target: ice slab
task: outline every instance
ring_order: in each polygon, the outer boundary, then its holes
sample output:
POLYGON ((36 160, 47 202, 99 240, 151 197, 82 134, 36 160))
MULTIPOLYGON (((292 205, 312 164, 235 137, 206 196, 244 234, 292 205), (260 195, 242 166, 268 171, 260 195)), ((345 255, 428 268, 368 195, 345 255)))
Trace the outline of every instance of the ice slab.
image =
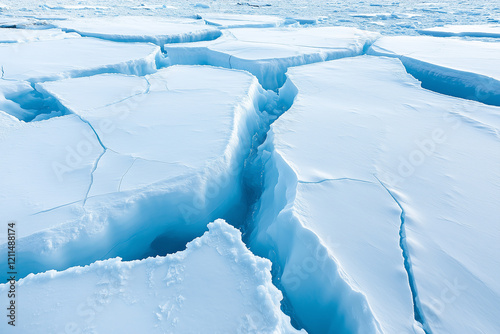
POLYGON ((207 67, 174 66, 144 77, 108 74, 36 84, 38 91, 57 100, 69 115, 39 122, 18 124, 24 131, 7 131, 0 150, 12 163, 1 165, 0 174, 10 176, 0 179, 4 199, 1 210, 7 219, 19 221, 18 252, 23 274, 51 269, 62 269, 116 256, 133 259, 176 251, 188 241, 202 234, 208 222, 221 217, 237 223, 245 213, 245 195, 241 179, 246 159, 258 135, 268 129, 267 116, 259 111, 268 98, 254 77, 245 72, 207 67))
POLYGON ((246 28, 225 30, 221 39, 212 42, 166 45, 165 49, 171 62, 175 64, 204 64, 245 70, 255 75, 264 88, 276 90, 286 81, 285 73, 289 67, 361 54, 378 36, 379 34, 346 27, 313 27, 311 28, 276 28, 260 29, 246 28))
POLYGON ((42 30, 24 29, 0 28, 0 43, 6 43, 29 42, 45 40, 54 40, 70 38, 76 38, 81 36, 74 34, 63 33, 60 29, 46 29, 42 30))
POLYGON ((445 94, 474 100, 493 105, 500 105, 500 44, 491 42, 471 41, 424 36, 396 36, 392 37, 382 37, 373 44, 368 53, 373 55, 397 57, 401 60, 409 72, 423 83, 423 87, 445 94))
MULTIPOLYGON (((16 300, 23 314, 29 315, 29 321, 16 320, 16 330, 26 333, 61 333, 83 331, 90 331, 98 333, 202 333, 301 333, 290 326, 290 319, 280 311, 281 292, 271 283, 271 263, 252 254, 241 241, 241 233, 220 219, 208 225, 209 231, 188 244, 186 250, 164 257, 149 258, 141 261, 125 262, 118 258, 97 262, 85 267, 74 267, 61 272, 51 271, 41 274, 28 276, 17 283, 17 289, 22 292, 16 300)), ((11 333, 11 327, 4 320, 0 325, 1 333, 11 333)), ((8 284, 0 284, 3 301, 7 301, 8 284)))
POLYGON ((439 37, 462 36, 473 37, 500 38, 500 24, 490 24, 488 25, 447 25, 440 27, 436 27, 425 29, 419 30, 419 33, 426 35, 429 35, 439 37))
POLYGON ((495 199, 500 198, 500 108, 435 93, 421 88, 418 81, 409 76, 398 59, 363 56, 292 68, 287 74, 288 80, 279 94, 285 100, 295 99, 293 106, 274 123, 261 154, 266 173, 263 192, 250 245, 256 254, 268 256, 282 269, 280 281, 295 313, 311 332, 326 333, 329 327, 317 327, 324 314, 330 314, 331 324, 341 333, 364 332, 422 333, 420 322, 428 333, 497 333, 500 329, 500 322, 495 313, 500 302, 500 285, 495 278, 500 274, 498 218, 500 211, 495 199))
POLYGON ((22 80, 32 82, 36 82, 91 75, 103 73, 120 73, 142 75, 156 71, 157 62, 162 59, 160 47, 144 43, 119 43, 90 38, 71 38, 59 40, 47 40, 29 43, 7 44, 0 44, 0 62, 2 66, 2 78, 8 80, 22 80))
POLYGON ((169 18, 145 16, 118 16, 114 17, 84 18, 77 18, 60 21, 54 21, 53 24, 66 31, 71 32, 77 32, 83 36, 100 38, 108 40, 124 42, 150 42, 162 46, 167 43, 193 42, 195 41, 212 40, 220 36, 221 32, 217 29, 200 23, 198 20, 169 18))
MULTIPOLYGON (((75 115, 54 118, 43 122, 34 122, 26 123, 13 118, 5 113, 0 112, 2 119, 0 149, 3 159, 7 162, 0 167, 2 176, 0 184, 3 191, 1 195, 2 206, 2 215, 5 219, 14 220, 34 213, 40 209, 45 209, 55 207, 65 203, 80 201, 85 195, 89 186, 90 176, 94 162, 101 153, 101 148, 90 128, 75 115), (68 160, 72 168, 62 183, 52 168, 53 163, 59 161, 65 161, 64 157, 69 154, 70 149, 82 146, 85 154, 68 160), (81 143, 90 144, 83 147, 81 143)), ((24 233, 29 234, 31 229, 23 225, 24 233)), ((43 222, 33 229, 40 228, 43 222)))
POLYGON ((263 15, 255 15, 235 14, 213 13, 204 13, 199 15, 207 24, 219 27, 220 28, 263 28, 276 27, 281 26, 285 24, 285 19, 277 16, 263 15))

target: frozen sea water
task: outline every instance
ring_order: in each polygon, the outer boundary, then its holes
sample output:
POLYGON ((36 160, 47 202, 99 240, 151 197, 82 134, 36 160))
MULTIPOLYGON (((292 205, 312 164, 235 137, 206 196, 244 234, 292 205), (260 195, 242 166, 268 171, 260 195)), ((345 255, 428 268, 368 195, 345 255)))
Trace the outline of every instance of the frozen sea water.
MULTIPOLYGON (((484 33, 485 27, 499 27, 500 5, 497 1, 440 2, 396 1, 180 1, 9 1, 0 3, 1 44, 0 117, 0 221, 18 220, 19 323, 22 334, 76 332, 64 324, 85 311, 85 297, 115 281, 118 294, 109 299, 98 295, 89 301, 100 308, 99 319, 78 318, 85 332, 112 333, 290 333, 303 328, 312 334, 440 334, 499 333, 499 268, 500 130, 498 37, 484 33), (457 30, 463 24, 469 25, 461 38, 413 36, 428 31, 457 30), (62 33, 57 27, 91 37, 62 33), (232 227, 224 223, 206 224, 223 217, 232 227), (53 169, 62 160, 70 167, 53 169), (209 28, 215 35, 195 32, 209 28), (64 173, 65 181, 58 180, 57 171, 64 173)), ((6 267, 8 246, 5 229, 0 229, 0 267, 6 267)), ((0 284, 0 307, 4 305, 10 284, 0 284)), ((0 333, 16 333, 3 321, 0 333)))

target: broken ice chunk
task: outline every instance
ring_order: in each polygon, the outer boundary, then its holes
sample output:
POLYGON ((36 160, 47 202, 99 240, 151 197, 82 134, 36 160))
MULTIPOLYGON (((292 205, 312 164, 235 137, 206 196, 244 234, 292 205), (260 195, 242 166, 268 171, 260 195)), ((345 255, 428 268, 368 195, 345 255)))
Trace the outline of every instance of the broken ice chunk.
POLYGON ((71 32, 77 32, 83 36, 100 38, 108 40, 123 42, 149 42, 162 46, 167 43, 196 42, 194 41, 212 40, 220 36, 220 31, 216 28, 201 24, 198 20, 144 16, 117 16, 115 17, 85 18, 76 18, 60 21, 54 21, 53 24, 66 31, 71 32))
POLYGON ((439 37, 461 36, 476 37, 481 37, 500 38, 500 24, 490 24, 488 25, 446 25, 441 27, 437 27, 419 30, 419 33, 439 37))
POLYGON ((104 73, 121 73, 143 75, 156 71, 156 62, 161 59, 161 52, 159 47, 154 45, 137 43, 131 44, 119 43, 90 38, 69 38, 71 39, 48 40, 27 43, 5 44, 0 44, 0 62, 2 66, 3 79, 12 80, 25 80, 33 83, 42 81, 55 80, 70 77, 76 77, 104 73))
MULTIPOLYGON (((241 241, 241 233, 220 219, 208 225, 209 231, 188 244, 186 250, 164 257, 149 258, 141 261, 123 262, 119 258, 96 262, 88 266, 71 268, 61 272, 52 271, 27 277, 16 284, 21 292, 17 300, 24 314, 29 314, 30 320, 16 322, 16 328, 26 334, 37 333, 62 333, 70 330, 74 332, 91 330, 100 333, 253 333, 271 334, 280 333, 303 333, 292 328, 290 320, 280 309, 281 292, 271 283, 271 263, 267 260, 253 255, 241 241)), ((2 301, 6 300, 9 284, 0 284, 2 301)), ((7 334, 9 325, 3 320, 0 325, 0 331, 7 334)))
POLYGON ((200 15, 207 24, 216 26, 220 28, 263 28, 276 27, 281 26, 285 24, 285 20, 277 16, 261 15, 228 14, 224 13, 204 13, 200 15))
POLYGON ((403 62, 408 72, 421 81, 423 87, 440 93, 463 98, 475 100, 485 103, 500 106, 500 43, 496 43, 477 41, 469 41, 457 39, 447 39, 425 36, 393 36, 389 37, 382 37, 373 44, 368 53, 373 55, 397 57, 403 62))

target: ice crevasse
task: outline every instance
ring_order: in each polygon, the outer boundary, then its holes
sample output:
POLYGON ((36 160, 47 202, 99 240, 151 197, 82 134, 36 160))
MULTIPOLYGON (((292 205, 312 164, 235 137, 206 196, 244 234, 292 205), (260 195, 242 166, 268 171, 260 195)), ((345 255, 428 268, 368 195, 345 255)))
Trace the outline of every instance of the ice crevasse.
POLYGON ((500 231, 496 219, 500 213, 495 201, 500 197, 500 144, 499 140, 500 114, 498 108, 471 101, 446 96, 422 89, 419 82, 407 74, 399 60, 379 57, 363 56, 292 68, 287 73, 288 80, 280 90, 280 98, 293 105, 272 126, 266 141, 260 148, 260 160, 255 164, 264 170, 262 197, 256 207, 248 243, 256 254, 270 258, 275 266, 277 282, 294 317, 309 333, 447 333, 498 332, 500 325, 494 311, 500 300, 500 288, 497 281, 500 231))
POLYGON ((247 158, 258 143, 259 135, 267 132, 269 121, 263 107, 276 98, 263 90, 253 76, 241 71, 191 66, 173 66, 144 77, 108 74, 37 84, 39 92, 57 99, 67 115, 38 122, 25 123, 3 113, 1 150, 10 163, 2 165, 2 210, 6 218, 22 220, 17 245, 22 276, 51 269, 63 269, 117 256, 130 260, 178 251, 190 240, 202 234, 208 221, 223 217, 236 226, 246 213, 246 199, 242 176, 247 158), (24 180, 21 188, 18 181, 21 174, 24 180))

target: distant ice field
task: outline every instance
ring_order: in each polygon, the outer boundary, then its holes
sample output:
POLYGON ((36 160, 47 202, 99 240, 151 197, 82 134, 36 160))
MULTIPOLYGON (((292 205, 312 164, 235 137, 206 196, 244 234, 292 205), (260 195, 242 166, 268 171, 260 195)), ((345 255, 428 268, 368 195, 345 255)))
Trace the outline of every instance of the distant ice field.
POLYGON ((453 24, 500 24, 500 3, 494 0, 456 1, 452 0, 432 1, 401 0, 341 1, 268 0, 264 1, 224 0, 213 1, 205 0, 147 0, 138 2, 127 0, 90 0, 77 2, 66 0, 3 0, 0 6, 0 26, 2 18, 18 16, 44 18, 52 18, 139 15, 182 17, 195 17, 210 13, 221 13, 273 15, 297 20, 302 23, 313 23, 324 26, 341 25, 382 32, 386 34, 418 34, 418 30, 453 24))

